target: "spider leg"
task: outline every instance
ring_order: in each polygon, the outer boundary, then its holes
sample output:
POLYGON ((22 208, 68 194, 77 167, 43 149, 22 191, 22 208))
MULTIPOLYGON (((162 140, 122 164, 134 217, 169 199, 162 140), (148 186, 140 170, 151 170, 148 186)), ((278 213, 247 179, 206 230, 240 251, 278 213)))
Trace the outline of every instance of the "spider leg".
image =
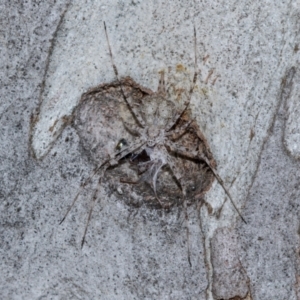
MULTIPOLYGON (((138 142, 131 146, 125 148, 120 151, 119 151, 112 155, 113 158, 109 161, 111 162, 116 160, 119 160, 123 158, 129 154, 137 150, 141 147, 146 143, 146 141, 140 140, 138 142)), ((111 163, 109 164, 112 165, 111 163)))
POLYGON ((225 185, 223 181, 215 169, 211 164, 207 158, 199 153, 198 151, 193 151, 189 152, 184 149, 181 147, 175 147, 170 143, 166 143, 166 147, 172 152, 191 159, 197 160, 204 161, 213 173, 215 177, 218 181, 229 198, 231 202, 238 214, 246 225, 247 223, 243 217, 235 204, 231 195, 225 185))
POLYGON ((169 137, 173 140, 177 140, 178 139, 187 132, 190 127, 190 126, 194 121, 195 120, 190 120, 192 121, 188 122, 179 128, 171 132, 169 132, 164 135, 169 136, 171 136, 169 137))
POLYGON ((95 168, 95 169, 84 182, 79 189, 72 203, 68 209, 64 216, 58 224, 62 224, 77 200, 83 188, 87 187, 86 186, 90 181, 101 169, 102 168, 106 166, 106 168, 104 168, 103 174, 100 175, 100 178, 102 178, 107 168, 112 165, 115 164, 116 156, 118 156, 117 159, 118 160, 122 159, 124 157, 130 153, 140 148, 144 143, 145 142, 141 142, 136 144, 131 147, 127 147, 124 149, 115 153, 113 156, 115 158, 110 158, 105 160, 99 167, 95 168))
POLYGON ((87 231, 89 223, 91 219, 92 214, 97 198, 99 190, 102 177, 100 177, 99 180, 97 189, 94 192, 92 200, 92 205, 91 205, 87 221, 86 223, 84 232, 81 243, 81 248, 82 248, 84 244, 87 231))
POLYGON ((134 119, 137 120, 137 121, 142 128, 146 127, 145 126, 145 123, 141 117, 137 114, 134 112, 133 108, 126 97, 124 92, 123 88, 119 79, 118 72, 116 65, 115 65, 113 57, 109 40, 106 27, 106 23, 104 21, 104 28, 106 36, 107 44, 108 44, 109 52, 113 69, 117 80, 120 86, 120 88, 123 99, 127 105, 134 119))
POLYGON ((95 169, 90 175, 84 182, 81 186, 76 195, 72 203, 69 207, 64 216, 59 223, 59 225, 62 224, 72 208, 77 200, 83 188, 85 188, 85 187, 96 174, 99 170, 107 164, 109 164, 109 159, 108 159, 102 163, 99 167, 95 168, 95 169))
MULTIPOLYGON (((81 243, 81 249, 83 246, 85 241, 85 237, 87 232, 88 226, 91 219, 92 214, 97 198, 98 195, 101 182, 102 179, 107 168, 106 167, 103 173, 101 177, 100 175, 98 186, 93 195, 93 199, 91 207, 89 213, 87 222, 85 228, 83 236, 81 243)), ((117 159, 119 160, 126 156, 131 152, 136 150, 143 145, 143 143, 139 143, 134 145, 131 147, 127 147, 129 148, 125 149, 126 151, 120 151, 116 154, 120 154, 120 152, 122 152, 122 155, 117 159)), ((109 165, 108 167, 113 164, 111 162, 115 160, 113 159, 112 159, 108 161, 109 165)))
POLYGON ((194 122, 196 121, 192 122, 191 126, 199 139, 203 142, 206 150, 206 151, 205 155, 206 154, 208 158, 212 158, 212 156, 211 151, 206 139, 201 131, 198 126, 196 122, 194 122))
POLYGON ((189 231, 188 222, 189 224, 188 217, 187 205, 186 196, 186 187, 185 183, 182 179, 181 173, 180 172, 176 166, 175 161, 174 163, 174 158, 167 154, 168 165, 177 181, 180 183, 181 188, 183 195, 183 203, 185 215, 186 229, 187 241, 188 249, 188 261, 191 268, 192 266, 190 256, 190 252, 189 231))
POLYGON ((123 120, 122 121, 124 126, 126 130, 128 130, 132 135, 137 136, 141 136, 142 134, 142 133, 138 128, 134 128, 133 125, 123 120))
POLYGON ((194 71, 193 80, 189 91, 189 95, 184 107, 184 109, 179 113, 174 116, 173 121, 171 125, 166 131, 170 131, 173 127, 178 121, 183 114, 185 113, 189 106, 194 88, 196 84, 198 72, 197 63, 197 53, 196 48, 197 42, 196 29, 194 24, 194 55, 195 53, 194 62, 194 71))

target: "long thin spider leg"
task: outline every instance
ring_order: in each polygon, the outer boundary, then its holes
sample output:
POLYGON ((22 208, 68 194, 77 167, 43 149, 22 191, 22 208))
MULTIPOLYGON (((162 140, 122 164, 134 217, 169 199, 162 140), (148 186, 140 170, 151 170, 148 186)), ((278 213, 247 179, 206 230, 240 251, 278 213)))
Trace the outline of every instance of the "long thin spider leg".
POLYGON ((117 152, 113 155, 113 159, 110 158, 104 161, 99 167, 95 168, 95 169, 84 182, 81 186, 73 200, 72 204, 69 207, 64 216, 58 224, 62 224, 68 215, 78 198, 82 190, 90 181, 96 174, 103 167, 107 164, 108 166, 113 164, 112 162, 116 159, 115 156, 118 156, 117 160, 121 159, 130 153, 140 148, 144 143, 145 142, 141 142, 130 147, 127 147, 117 152))
POLYGON ((185 113, 189 106, 194 88, 196 84, 198 72, 197 63, 197 53, 196 48, 197 42, 196 29, 194 24, 194 55, 195 53, 194 62, 194 71, 193 80, 190 89, 188 99, 183 110, 178 114, 176 114, 173 120, 172 124, 167 130, 169 132, 178 121, 183 114, 185 113))
POLYGON ((180 147, 175 147, 170 144, 172 143, 166 143, 166 148, 170 150, 172 152, 186 157, 192 159, 197 160, 204 161, 213 173, 215 177, 218 181, 229 198, 231 202, 238 214, 245 224, 247 224, 247 223, 243 217, 235 204, 231 195, 225 185, 223 181, 215 169, 210 163, 208 159, 204 156, 198 153, 198 151, 194 151, 188 152, 184 149, 180 147))
POLYGON ((208 158, 211 158, 212 156, 211 151, 206 139, 201 131, 198 126, 196 122, 195 121, 191 123, 190 128, 191 126, 198 137, 204 144, 206 151, 206 153, 204 154, 208 155, 208 158))
MULTIPOLYGON (((88 226, 91 219, 92 214, 97 198, 97 197, 99 190, 101 182, 102 179, 107 168, 106 168, 101 176, 100 175, 98 186, 93 195, 93 199, 91 207, 89 213, 87 222, 85 228, 83 236, 81 243, 81 249, 83 246, 85 241, 85 237, 87 232, 88 226)), ((137 149, 143 144, 141 144, 137 146, 135 144, 133 147, 129 147, 129 149, 128 150, 123 152, 121 158, 118 159, 120 159, 124 157, 129 153, 132 151, 133 151, 138 147, 137 149)))
POLYGON ((195 121, 193 120, 192 120, 188 122, 179 128, 175 130, 174 130, 171 132, 169 132, 164 135, 169 136, 171 136, 169 137, 173 140, 177 140, 178 139, 187 132, 190 127, 190 125, 195 121))
POLYGON ((104 24, 104 28, 106 36, 110 56, 113 69, 117 80, 120 86, 121 93, 123 98, 129 109, 134 119, 137 120, 137 121, 141 127, 145 127, 145 123, 140 117, 140 116, 135 113, 131 105, 126 97, 121 83, 118 75, 118 71, 116 65, 115 65, 113 57, 109 40, 105 22, 103 22, 104 24))
POLYGON ((117 151, 110 156, 114 158, 112 159, 116 159, 119 155, 122 158, 131 152, 136 150, 142 146, 142 145, 146 143, 144 141, 140 141, 136 143, 135 144, 130 146, 123 147, 121 148, 124 148, 119 151, 117 151))
POLYGON ((123 158, 129 154, 137 150, 141 147, 147 142, 145 141, 141 141, 135 144, 130 147, 127 147, 118 152, 114 155, 112 156, 115 157, 111 160, 119 160, 123 158))
POLYGON ((174 176, 180 185, 182 190, 183 196, 183 203, 185 215, 186 229, 187 240, 188 260, 190 267, 192 267, 190 256, 190 248, 189 235, 188 216, 187 206, 186 195, 186 187, 184 181, 183 181, 179 171, 178 170, 176 166, 176 163, 172 162, 175 160, 168 154, 167 155, 168 161, 168 165, 172 172, 174 176))
POLYGON ((102 177, 100 177, 98 184, 98 186, 93 195, 92 201, 92 205, 91 205, 87 221, 84 232, 81 243, 81 249, 83 246, 85 241, 85 237, 87 232, 88 226, 91 219, 92 214, 97 198, 99 190, 100 185, 101 183, 102 177))
POLYGON ((142 133, 138 128, 134 128, 133 125, 123 120, 122 121, 124 126, 126 130, 127 130, 133 135, 137 136, 141 136, 142 134, 142 133))
POLYGON ((247 224, 246 220, 243 217, 238 209, 231 196, 231 195, 228 190, 225 186, 224 182, 223 181, 215 169, 212 167, 207 159, 208 158, 203 157, 203 159, 210 168, 214 175, 215 176, 229 198, 231 202, 238 214, 245 224, 247 224))
POLYGON ((81 186, 76 195, 72 203, 69 207, 61 221, 60 220, 59 225, 62 224, 72 208, 77 200, 82 190, 90 181, 102 167, 109 163, 109 159, 108 159, 102 163, 99 167, 95 168, 95 169, 84 182, 81 186))
MULTIPOLYGON (((85 228, 83 236, 81 243, 81 249, 83 246, 85 241, 85 237, 87 232, 88 226, 91 219, 92 214, 97 198, 100 187, 101 181, 107 168, 105 168, 99 179, 98 186, 93 195, 93 199, 91 207, 89 213, 87 222, 85 228)), ((135 145, 133 146, 128 148, 127 151, 124 151, 119 159, 123 158, 124 157, 129 153, 139 148, 143 143, 141 143, 137 146, 135 145)), ((110 162, 111 160, 108 162, 110 166, 111 165, 110 162)), ((120 154, 120 152, 117 153, 120 154)))

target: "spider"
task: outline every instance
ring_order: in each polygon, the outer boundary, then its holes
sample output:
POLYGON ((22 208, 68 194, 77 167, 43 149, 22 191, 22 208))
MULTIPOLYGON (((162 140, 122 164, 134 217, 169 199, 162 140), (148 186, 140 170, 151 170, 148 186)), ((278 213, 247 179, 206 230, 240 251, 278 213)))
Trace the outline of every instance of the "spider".
POLYGON ((60 223, 63 222, 76 201, 82 189, 98 174, 99 181, 93 195, 93 199, 81 243, 81 248, 84 244, 88 226, 99 191, 100 186, 106 181, 116 185, 117 195, 135 205, 139 206, 145 203, 150 206, 159 209, 168 209, 175 205, 183 205, 185 212, 185 219, 188 220, 187 205, 199 200, 211 186, 215 177, 228 196, 242 220, 246 223, 233 201, 230 194, 216 170, 216 164, 206 139, 200 130, 196 122, 191 118, 189 109, 191 98, 197 79, 196 30, 194 25, 194 71, 192 83, 189 90, 185 93, 180 90, 176 91, 178 97, 184 98, 184 102, 181 106, 169 100, 170 88, 166 89, 165 74, 161 71, 157 92, 152 91, 139 85, 129 77, 119 79, 118 71, 114 61, 105 22, 104 27, 110 57, 116 80, 112 83, 100 85, 86 92, 74 112, 73 124, 79 135, 83 147, 98 166, 82 185, 60 223), (114 145, 103 141, 103 136, 107 137, 114 145), (117 132, 121 132, 121 136, 117 142, 117 132), (120 182, 116 183, 116 176, 120 176, 120 182))

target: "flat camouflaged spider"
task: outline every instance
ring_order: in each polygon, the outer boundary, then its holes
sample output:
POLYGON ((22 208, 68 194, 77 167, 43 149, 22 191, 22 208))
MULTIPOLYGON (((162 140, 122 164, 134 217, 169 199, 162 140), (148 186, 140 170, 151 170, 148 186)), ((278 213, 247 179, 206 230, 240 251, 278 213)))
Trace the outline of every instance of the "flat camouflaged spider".
POLYGON ((87 91, 82 97, 79 104, 74 110, 72 124, 79 135, 82 147, 88 155, 98 166, 82 185, 61 222, 63 222, 82 191, 94 178, 98 177, 93 194, 93 200, 81 243, 83 247, 88 226, 99 191, 102 186, 110 192, 116 191, 115 196, 128 204, 139 207, 143 205, 156 209, 169 209, 174 206, 183 206, 185 211, 185 218, 188 218, 187 205, 198 202, 209 189, 215 177, 225 191, 242 220, 246 223, 234 203, 230 194, 216 170, 216 165, 206 139, 200 130, 197 124, 190 116, 189 104, 197 79, 196 31, 194 26, 194 49, 195 53, 193 81, 188 91, 170 85, 167 89, 164 77, 164 72, 161 72, 158 89, 154 92, 141 86, 128 77, 119 80, 118 71, 113 58, 105 23, 104 28, 111 61, 116 78, 115 82, 100 85, 87 91))

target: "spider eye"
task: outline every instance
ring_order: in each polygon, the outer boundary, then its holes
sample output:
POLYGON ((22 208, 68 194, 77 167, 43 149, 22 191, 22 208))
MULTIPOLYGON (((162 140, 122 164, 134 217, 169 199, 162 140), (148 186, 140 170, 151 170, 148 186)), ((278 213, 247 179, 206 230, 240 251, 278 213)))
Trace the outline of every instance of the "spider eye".
POLYGON ((121 151, 123 147, 128 146, 128 143, 126 139, 122 138, 122 140, 121 138, 116 146, 116 150, 118 151, 121 151))

